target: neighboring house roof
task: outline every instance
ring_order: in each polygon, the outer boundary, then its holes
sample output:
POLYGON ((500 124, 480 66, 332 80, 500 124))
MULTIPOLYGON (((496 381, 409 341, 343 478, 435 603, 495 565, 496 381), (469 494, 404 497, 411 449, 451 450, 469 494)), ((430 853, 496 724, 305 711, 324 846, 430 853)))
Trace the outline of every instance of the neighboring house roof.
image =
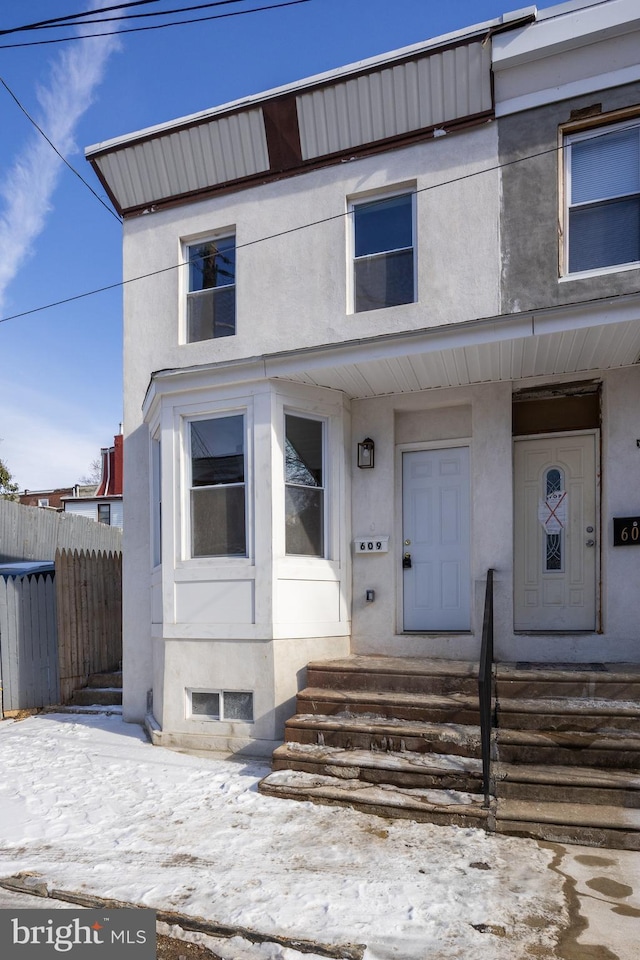
POLYGON ((114 446, 101 449, 102 461, 102 478, 94 495, 96 498, 122 496, 123 488, 123 437, 121 433, 114 437, 114 446))

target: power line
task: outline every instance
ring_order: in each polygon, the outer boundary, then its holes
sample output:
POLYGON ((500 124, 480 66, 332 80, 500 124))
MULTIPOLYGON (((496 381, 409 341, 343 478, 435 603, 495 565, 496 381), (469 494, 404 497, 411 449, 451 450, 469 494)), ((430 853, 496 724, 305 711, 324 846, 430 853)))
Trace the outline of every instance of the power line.
MULTIPOLYGON (((159 275, 188 266, 187 262, 175 264, 144 274, 117 282, 6 317, 0 319, 0 324, 82 299, 136 282, 152 278, 159 275)), ((416 195, 463 182, 484 174, 492 173, 513 165, 563 151, 565 145, 561 145, 491 166, 486 168, 413 190, 407 192, 416 195)), ((351 215, 350 211, 340 213, 315 220, 237 245, 236 250, 244 249, 307 229, 345 218, 351 215)), ((594 138, 608 134, 594 134, 594 138)), ((382 198, 379 203, 384 203, 386 198, 382 198)))
POLYGON ((90 191, 93 195, 110 214, 120 223, 122 223, 122 219, 112 207, 104 201, 88 182, 67 160, 61 153, 38 124, 31 116, 10 88, 2 77, 0 77, 0 83, 6 90, 23 113, 56 154, 68 168, 90 191))
MULTIPOLYGON (((173 14, 205 9, 232 4, 247 2, 247 0, 211 0, 211 2, 165 10, 131 14, 123 14, 116 17, 104 18, 95 15, 106 12, 121 9, 121 6, 102 8, 74 15, 67 18, 57 18, 51 21, 43 21, 37 24, 30 25, 6 31, 0 31, 0 36, 5 33, 45 29, 61 29, 67 26, 90 25, 101 23, 113 23, 131 19, 152 18, 165 17, 173 14), (69 23, 72 19, 76 20, 74 24, 69 23), (82 17, 90 19, 78 19, 82 17)), ((140 3, 157 2, 157 0, 139 0, 140 3)))
POLYGON ((112 36, 129 33, 154 30, 177 26, 228 18, 254 13, 274 10, 310 2, 312 0, 286 0, 284 2, 203 17, 174 21, 167 23, 138 27, 132 27, 119 30, 77 35, 53 39, 0 45, 0 49, 13 49, 22 48, 81 40, 96 37, 112 36))
MULTIPOLYGON (((57 24, 67 25, 68 21, 81 19, 89 15, 91 12, 86 10, 81 12, 59 17, 53 18, 3 30, 0 30, 0 36, 50 26, 57 24)), ((131 2, 100 8, 95 12, 99 13, 108 12, 160 2, 157 0, 131 0, 131 2)))

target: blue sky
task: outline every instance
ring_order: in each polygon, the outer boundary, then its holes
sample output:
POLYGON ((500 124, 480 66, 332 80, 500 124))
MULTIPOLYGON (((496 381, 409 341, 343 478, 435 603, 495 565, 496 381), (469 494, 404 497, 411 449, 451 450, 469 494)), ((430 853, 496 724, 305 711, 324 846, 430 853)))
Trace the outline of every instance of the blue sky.
MULTIPOLYGON (((103 446, 110 445, 122 419, 122 301, 120 288, 33 313, 27 311, 121 281, 121 226, 61 161, 16 105, 4 86, 0 88, 0 319, 26 314, 0 323, 0 455, 21 488, 42 489, 79 482, 103 446)), ((504 0, 310 0, 295 6, 164 29, 0 51, 0 77, 65 158, 102 195, 102 190, 83 156, 86 146, 496 17, 525 4, 504 0)), ((2 4, 0 29, 114 4, 116 0, 27 0, 2 4)), ((0 36, 0 45, 74 35, 79 29, 0 36)), ((183 15, 193 17, 259 7, 282 0, 240 0, 233 4, 183 15)), ((129 12, 162 11, 190 5, 199 0, 160 0, 129 12)), ((121 27, 180 19, 173 17, 119 23, 121 27)))

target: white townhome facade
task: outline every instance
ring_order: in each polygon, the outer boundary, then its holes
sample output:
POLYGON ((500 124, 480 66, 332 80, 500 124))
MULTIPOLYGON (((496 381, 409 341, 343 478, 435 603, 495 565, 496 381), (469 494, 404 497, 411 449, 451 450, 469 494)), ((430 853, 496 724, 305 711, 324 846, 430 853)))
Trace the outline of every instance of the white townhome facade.
POLYGON ((497 659, 575 662, 640 660, 640 546, 634 550, 640 513, 640 65, 640 12, 633 0, 581 1, 536 12, 535 7, 413 47, 90 148, 87 155, 124 218, 124 274, 125 284, 124 709, 132 721, 147 717, 157 742, 181 747, 267 754, 278 743, 309 660, 359 654, 478 659, 486 570, 495 569, 495 638, 497 659))

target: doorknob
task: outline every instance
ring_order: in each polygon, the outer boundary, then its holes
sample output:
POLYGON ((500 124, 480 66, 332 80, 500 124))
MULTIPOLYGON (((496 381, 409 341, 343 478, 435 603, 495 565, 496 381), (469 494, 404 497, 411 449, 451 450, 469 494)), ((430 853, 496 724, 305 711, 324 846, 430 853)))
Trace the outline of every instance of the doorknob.
POLYGON ((588 547, 593 547, 595 544, 595 540, 591 539, 587 539, 589 540, 586 540, 585 545, 588 547))
POLYGON ((411 554, 407 552, 404 554, 402 563, 403 569, 410 569, 412 566, 411 554))

